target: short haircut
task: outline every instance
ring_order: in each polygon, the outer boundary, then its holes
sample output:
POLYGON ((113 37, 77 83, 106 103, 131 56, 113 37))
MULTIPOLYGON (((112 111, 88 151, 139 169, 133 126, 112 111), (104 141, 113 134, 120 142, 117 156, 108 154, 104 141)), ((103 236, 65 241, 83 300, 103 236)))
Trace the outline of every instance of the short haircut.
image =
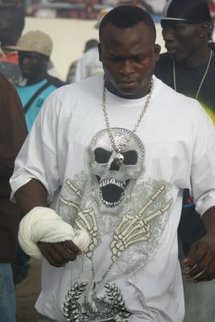
POLYGON ((22 32, 24 28, 25 22, 25 11, 23 7, 18 5, 12 4, 8 5, 0 5, 0 14, 3 18, 4 17, 8 18, 12 26, 14 26, 16 33, 21 35, 22 32))
POLYGON ((122 5, 124 6, 120 6, 116 7, 107 13, 102 20, 99 29, 99 38, 101 41, 102 35, 106 25, 111 24, 120 28, 127 28, 132 27, 138 24, 138 23, 142 22, 150 28, 154 37, 154 41, 156 38, 156 31, 154 22, 151 16, 146 11, 141 8, 134 6, 128 6, 122 5))

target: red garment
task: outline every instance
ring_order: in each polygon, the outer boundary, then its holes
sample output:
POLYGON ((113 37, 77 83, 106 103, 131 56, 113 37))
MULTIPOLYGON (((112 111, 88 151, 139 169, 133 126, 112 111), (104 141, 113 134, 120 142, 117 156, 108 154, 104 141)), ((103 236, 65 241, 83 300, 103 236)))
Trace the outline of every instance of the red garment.
POLYGON ((0 54, 0 62, 7 62, 13 64, 18 65, 18 54, 17 52, 13 53, 15 52, 12 53, 8 53, 0 54))
POLYGON ((11 83, 0 73, 0 262, 11 262, 15 260, 17 237, 18 223, 21 215, 20 211, 16 205, 10 201, 10 196, 11 188, 10 190, 9 180, 14 168, 14 161, 19 150, 27 134, 27 130, 22 106, 15 89, 11 83))
POLYGON ((212 20, 212 21, 215 25, 215 3, 210 3, 209 6, 210 13, 212 20))

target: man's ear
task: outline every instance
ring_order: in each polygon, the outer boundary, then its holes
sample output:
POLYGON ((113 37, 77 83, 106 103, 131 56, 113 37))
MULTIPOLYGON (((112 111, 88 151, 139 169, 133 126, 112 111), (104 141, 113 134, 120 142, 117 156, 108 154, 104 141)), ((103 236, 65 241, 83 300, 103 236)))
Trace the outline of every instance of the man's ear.
POLYGON ((98 49, 99 55, 99 59, 102 63, 102 54, 101 43, 98 43, 98 49))
POLYGON ((161 48, 162 47, 158 44, 156 44, 155 43, 154 48, 156 54, 160 54, 161 48))
POLYGON ((160 52, 161 50, 161 46, 159 44, 155 44, 154 46, 155 58, 156 63, 159 59, 160 52))
POLYGON ((200 38, 204 38, 208 39, 209 37, 212 33, 212 29, 213 29, 210 23, 206 22, 204 23, 202 23, 200 27, 201 27, 200 36, 200 38))

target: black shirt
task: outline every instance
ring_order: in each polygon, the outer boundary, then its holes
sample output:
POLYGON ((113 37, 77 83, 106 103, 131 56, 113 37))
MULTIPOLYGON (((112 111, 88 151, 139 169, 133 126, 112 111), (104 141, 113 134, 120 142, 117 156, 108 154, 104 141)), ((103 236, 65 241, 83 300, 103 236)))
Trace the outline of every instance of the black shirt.
MULTIPOLYGON (((200 66, 196 68, 186 68, 175 62, 176 86, 176 91, 180 93, 184 94, 190 97, 196 98, 196 95, 200 84, 204 74, 207 67, 207 63, 200 66)), ((215 124, 215 58, 213 54, 210 66, 207 74, 203 83, 197 99, 206 110, 209 114, 215 124)), ((156 66, 155 71, 155 75, 159 78, 165 83, 174 89, 173 66, 173 62, 169 57, 168 53, 160 54, 160 58, 156 66)))

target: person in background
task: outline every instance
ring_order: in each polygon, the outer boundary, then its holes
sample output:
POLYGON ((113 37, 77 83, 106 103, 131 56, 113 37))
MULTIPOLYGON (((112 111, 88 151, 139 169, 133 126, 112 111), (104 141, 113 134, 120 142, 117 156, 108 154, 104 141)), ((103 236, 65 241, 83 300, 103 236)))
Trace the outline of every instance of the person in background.
POLYGON ((145 10, 151 15, 152 15, 153 11, 151 6, 149 5, 151 4, 149 4, 143 0, 122 0, 118 2, 118 5, 125 5, 136 6, 141 8, 145 10))
POLYGON ((32 256, 43 257, 42 289, 35 307, 44 317, 44 321, 106 321, 139 322, 143 321, 164 322, 182 322, 184 317, 184 298, 180 264, 178 258, 177 229, 181 213, 183 189, 192 187, 198 211, 202 216, 207 232, 195 245, 183 261, 185 274, 191 283, 215 279, 215 139, 214 125, 198 101, 176 92, 153 75, 156 62, 159 58, 160 47, 156 42, 156 31, 154 22, 147 12, 136 6, 119 6, 108 12, 101 21, 99 32, 99 57, 103 65, 104 73, 57 89, 46 101, 34 125, 17 158, 14 173, 10 181, 14 197, 25 215, 20 225, 19 234, 20 245, 32 256))
POLYGON ((48 74, 47 71, 48 65, 52 51, 53 45, 50 36, 38 30, 36 31, 30 31, 22 36, 18 41, 16 46, 10 46, 9 48, 18 51, 19 63, 23 78, 22 82, 16 85, 16 88, 24 109, 27 126, 29 131, 31 128, 33 123, 39 112, 41 107, 48 96, 58 87, 65 85, 61 80, 48 74))
POLYGON ((16 51, 8 51, 7 47, 16 45, 17 41, 20 37, 24 28, 25 22, 25 11, 23 7, 19 5, 13 3, 9 4, 5 3, 0 3, 0 72, 5 75, 5 77, 9 80, 14 84, 16 84, 20 81, 21 77, 21 73, 18 62, 18 55, 16 51))
POLYGON ((215 124, 215 94, 212 85, 214 79, 215 63, 214 50, 211 50, 210 44, 212 39, 212 24, 207 2, 206 0, 170 0, 164 9, 163 15, 161 19, 162 32, 167 52, 160 55, 159 61, 156 65, 155 74, 171 87, 180 92, 196 99, 201 103, 212 119, 215 124))
POLYGON ((9 81, 0 73, 0 321, 5 322, 16 322, 16 299, 11 264, 13 264, 16 256, 17 236, 19 219, 21 211, 16 204, 10 201, 10 193, 11 191, 9 181, 14 168, 14 161, 27 135, 27 130, 23 110, 18 96, 15 89, 9 81))
MULTIPOLYGON (((100 62, 99 57, 98 46, 94 46, 94 47, 84 53, 83 54, 78 61, 76 67, 74 81, 78 82, 79 81, 92 76, 103 73, 102 63, 100 62)), ((97 21, 94 27, 97 29, 99 29, 100 24, 104 16, 112 9, 111 7, 107 7, 107 8, 101 10, 98 15, 97 20, 97 21)))
MULTIPOLYGON (((47 73, 48 66, 50 66, 50 57, 53 45, 50 37, 46 34, 40 31, 31 31, 19 38, 16 46, 8 46, 8 50, 15 50, 18 55, 18 61, 22 76, 16 86, 17 91, 22 103, 24 110, 28 131, 30 130, 34 121, 37 116, 44 101, 48 96, 51 93, 58 87, 64 85, 65 83, 47 73)), ((18 243, 16 260, 13 266, 14 280, 15 284, 19 284, 28 277, 29 267, 29 256, 22 250, 18 243)))
MULTIPOLYGON (((20 4, 15 1, 6 1, 0 4, 0 72, 2 72, 8 80, 9 80, 15 85, 19 83, 22 79, 22 75, 21 71, 19 67, 18 58, 18 52, 15 50, 11 50, 8 46, 15 46, 18 40, 21 36, 23 32, 25 25, 25 19, 26 13, 24 7, 20 4)), ((55 77, 58 75, 54 65, 52 61, 49 61, 48 68, 48 74, 55 77)))
MULTIPOLYGON (((212 32, 212 24, 207 2, 206 0, 172 0, 167 2, 161 18, 161 23, 163 36, 167 52, 160 55, 159 62, 156 64, 155 75, 167 84, 177 91, 198 100, 208 113, 215 124, 215 93, 214 89, 215 73, 215 53, 211 46, 212 32)), ((214 304, 215 290, 215 284, 211 282, 200 285, 193 285, 184 280, 185 292, 186 314, 185 321, 206 322, 215 321, 215 308, 214 304)), ((206 231, 200 216, 196 211, 193 199, 188 190, 184 190, 184 194, 183 207, 180 224, 178 229, 181 253, 180 256, 182 258, 188 254, 192 246, 200 237, 205 235, 206 231)), ((184 118, 188 117, 185 112, 184 118)))
MULTIPOLYGON (((75 81, 75 77, 77 65, 79 61, 80 60, 75 60, 70 66, 67 74, 66 81, 67 83, 71 83, 75 81)), ((85 44, 84 53, 85 53, 89 50, 93 48, 96 48, 98 52, 98 50, 97 45, 98 47, 98 40, 94 39, 89 39, 85 44)))
MULTIPOLYGON (((7 46, 16 45, 17 41, 20 37, 23 31, 25 24, 25 12, 24 7, 14 1, 6 1, 0 3, 0 72, 14 85, 18 83, 21 80, 22 76, 18 61, 18 53, 15 51, 8 50, 7 46)), ((14 279, 15 283, 21 281, 26 274, 26 255, 20 248, 17 244, 17 254, 16 259, 12 264, 14 279)))

